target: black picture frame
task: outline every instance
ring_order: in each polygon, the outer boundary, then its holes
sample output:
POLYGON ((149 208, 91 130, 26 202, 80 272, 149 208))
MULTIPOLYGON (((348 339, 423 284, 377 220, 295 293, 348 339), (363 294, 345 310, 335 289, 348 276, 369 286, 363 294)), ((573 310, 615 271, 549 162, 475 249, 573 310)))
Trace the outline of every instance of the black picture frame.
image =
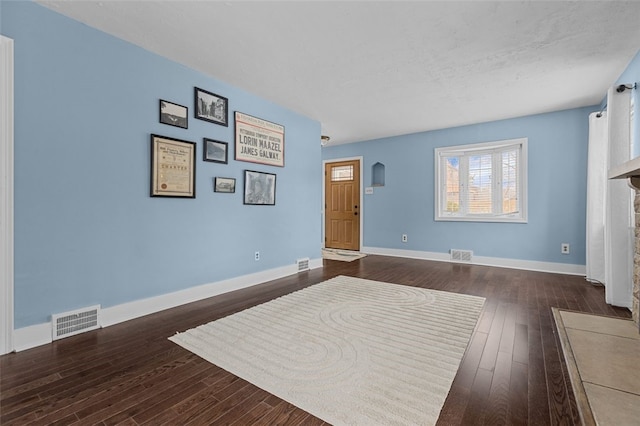
POLYGON ((194 87, 194 110, 195 118, 228 127, 229 123, 228 114, 228 99, 224 97, 197 87, 194 87))
POLYGON ((159 98, 159 121, 160 123, 182 128, 188 129, 188 108, 184 106, 165 100, 159 98))
POLYGON ((235 193, 236 183, 236 178, 216 177, 214 179, 214 192, 221 193, 235 193))
POLYGON ((244 190, 243 203, 246 205, 275 205, 276 193, 276 174, 250 170, 244 170, 244 190))
POLYGON ((155 134, 151 134, 151 147, 150 158, 151 162, 150 173, 150 197, 196 198, 196 143, 155 134))
POLYGON ((228 162, 228 143, 216 140, 205 138, 203 138, 203 161, 214 162, 218 163, 227 164, 228 162))

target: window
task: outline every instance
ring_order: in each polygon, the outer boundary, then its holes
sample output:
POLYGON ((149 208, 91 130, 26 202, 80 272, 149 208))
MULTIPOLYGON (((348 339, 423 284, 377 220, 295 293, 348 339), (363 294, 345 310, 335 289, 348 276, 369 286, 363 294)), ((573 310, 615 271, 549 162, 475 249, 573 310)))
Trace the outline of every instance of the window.
POLYGON ((526 193, 527 138, 495 142, 439 148, 435 150, 436 193, 435 220, 509 222, 527 222, 526 193))
POLYGON ((345 166, 339 166, 331 167, 331 181, 351 181, 354 179, 353 174, 353 165, 349 165, 345 166))

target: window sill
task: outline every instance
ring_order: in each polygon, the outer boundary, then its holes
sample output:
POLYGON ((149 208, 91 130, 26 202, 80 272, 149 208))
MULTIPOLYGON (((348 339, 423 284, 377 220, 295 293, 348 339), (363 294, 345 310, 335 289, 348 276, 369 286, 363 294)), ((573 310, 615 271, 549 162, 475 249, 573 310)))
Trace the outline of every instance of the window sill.
POLYGON ((525 218, 512 218, 490 217, 444 217, 436 217, 434 221, 441 221, 464 222, 470 222, 493 223, 528 223, 528 220, 525 218))

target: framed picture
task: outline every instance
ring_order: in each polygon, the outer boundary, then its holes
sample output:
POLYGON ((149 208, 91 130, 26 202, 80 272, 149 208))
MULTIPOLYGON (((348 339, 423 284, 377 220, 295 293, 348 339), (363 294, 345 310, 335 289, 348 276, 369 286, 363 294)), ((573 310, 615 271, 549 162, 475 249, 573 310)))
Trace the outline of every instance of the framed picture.
POLYGON ((235 178, 215 177, 214 180, 214 192, 229 193, 235 193, 236 180, 235 178))
POLYGON ((159 119, 160 123, 166 124, 187 129, 188 127, 188 108, 165 100, 159 99, 159 113, 160 111, 159 119))
POLYGON ((205 138, 203 140, 203 160, 206 161, 228 164, 228 143, 205 138))
POLYGON ((195 87, 194 93, 195 103, 195 118, 215 123, 224 126, 228 126, 228 99, 219 95, 207 91, 199 88, 195 87))
POLYGON ((195 191, 196 143, 153 134, 151 134, 151 178, 150 193, 151 197, 166 197, 195 198, 195 191))
POLYGON ((245 170, 244 177, 244 204, 251 205, 275 205, 276 183, 276 175, 274 174, 255 171, 245 170))
POLYGON ((235 159, 238 161, 244 161, 261 164, 284 167, 284 126, 255 117, 236 111, 235 114, 235 159))

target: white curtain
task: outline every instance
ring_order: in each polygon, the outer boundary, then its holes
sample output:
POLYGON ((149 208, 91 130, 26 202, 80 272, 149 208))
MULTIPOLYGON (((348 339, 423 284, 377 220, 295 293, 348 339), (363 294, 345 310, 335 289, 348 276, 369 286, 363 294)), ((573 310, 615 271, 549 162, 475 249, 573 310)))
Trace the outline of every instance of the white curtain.
POLYGON ((632 232, 633 218, 632 214, 633 192, 625 180, 607 180, 608 170, 630 160, 630 90, 618 94, 614 88, 610 88, 607 97, 607 111, 599 119, 593 113, 589 118, 589 141, 587 191, 587 257, 586 261, 587 279, 605 284, 606 302, 618 306, 630 307, 631 303, 632 276, 633 270, 632 232))
POLYGON ((587 174, 586 249, 586 280, 605 284, 605 203, 607 183, 608 129, 607 113, 605 110, 599 118, 597 112, 589 115, 589 136, 587 174))
MULTIPOLYGON (((605 293, 607 303, 619 306, 631 307, 631 296, 633 268, 633 252, 631 246, 633 193, 625 179, 608 180, 607 197, 607 220, 605 228, 605 239, 607 247, 605 262, 606 272, 605 293)), ((630 160, 630 100, 631 90, 618 93, 611 87, 608 92, 608 136, 609 142, 608 169, 617 166, 630 160)))

